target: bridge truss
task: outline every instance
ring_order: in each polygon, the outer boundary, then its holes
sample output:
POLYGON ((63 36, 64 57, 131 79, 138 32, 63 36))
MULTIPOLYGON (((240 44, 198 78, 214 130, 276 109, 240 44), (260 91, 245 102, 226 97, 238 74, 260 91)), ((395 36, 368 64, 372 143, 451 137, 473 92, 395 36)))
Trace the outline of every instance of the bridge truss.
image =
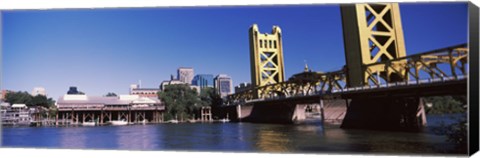
POLYGON ((468 76, 468 49, 466 44, 462 44, 444 48, 394 59, 382 61, 367 65, 361 67, 367 74, 368 82, 362 86, 350 87, 347 86, 347 71, 346 66, 341 70, 330 72, 305 72, 294 75, 286 81, 252 88, 239 93, 232 94, 227 97, 226 105, 233 105, 264 100, 283 98, 288 98, 301 96, 328 95, 340 94, 354 91, 358 91, 382 88, 392 88, 404 86, 419 85, 426 85, 434 83, 447 83, 462 80, 466 80, 468 76), (396 82, 390 81, 392 74, 404 74, 396 76, 401 79, 396 82), (258 92, 258 98, 254 97, 256 92, 258 92))

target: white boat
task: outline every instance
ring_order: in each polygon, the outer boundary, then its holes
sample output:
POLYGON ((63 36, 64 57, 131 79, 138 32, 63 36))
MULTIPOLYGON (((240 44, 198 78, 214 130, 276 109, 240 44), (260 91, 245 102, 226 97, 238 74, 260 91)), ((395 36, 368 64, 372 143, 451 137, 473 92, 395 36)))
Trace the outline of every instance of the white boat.
POLYGON ((148 122, 145 118, 143 121, 141 121, 142 124, 146 124, 148 122))
POLYGON ((230 122, 228 112, 226 118, 221 119, 218 121, 225 123, 226 122, 230 122))
POLYGON ((123 120, 117 120, 113 121, 111 121, 109 122, 113 125, 126 125, 129 123, 127 121, 123 120))
POLYGON ((94 122, 83 122, 82 125, 85 126, 94 126, 97 124, 94 122))
POLYGON ((218 121, 226 123, 224 122, 230 122, 230 120, 226 118, 225 118, 218 121))
POLYGON ((177 120, 171 120, 167 121, 167 123, 179 123, 179 121, 177 120))

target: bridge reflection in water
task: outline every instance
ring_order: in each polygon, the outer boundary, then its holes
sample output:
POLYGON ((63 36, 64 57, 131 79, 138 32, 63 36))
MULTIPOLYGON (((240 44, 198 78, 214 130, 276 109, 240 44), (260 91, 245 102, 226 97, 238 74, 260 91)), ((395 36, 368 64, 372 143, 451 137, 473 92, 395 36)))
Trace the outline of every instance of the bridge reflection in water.
POLYGON ((260 129, 257 134, 258 140, 256 144, 259 149, 266 152, 287 152, 290 150, 290 146, 292 146, 288 143, 291 143, 289 139, 286 135, 285 133, 280 133, 277 131, 266 129, 260 129))

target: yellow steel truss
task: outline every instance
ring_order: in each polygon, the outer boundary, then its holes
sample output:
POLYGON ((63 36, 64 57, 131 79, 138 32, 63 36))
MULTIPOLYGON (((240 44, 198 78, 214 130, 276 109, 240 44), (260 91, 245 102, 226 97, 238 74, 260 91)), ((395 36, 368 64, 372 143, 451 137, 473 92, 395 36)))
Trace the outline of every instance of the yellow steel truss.
MULTIPOLYGON (((259 87, 272 84, 276 84, 284 81, 284 70, 283 53, 282 46, 281 29, 277 26, 273 26, 272 33, 270 34, 260 34, 258 27, 255 23, 249 30, 250 40, 251 77, 252 85, 255 87, 259 87)), ((255 98, 261 97, 257 91, 255 94, 255 98)))
POLYGON ((402 79, 407 79, 409 80, 396 81, 393 87, 397 84, 402 85, 420 84, 425 81, 430 80, 452 81, 465 79, 468 75, 468 50, 466 44, 461 44, 431 51, 407 56, 400 58, 373 63, 365 66, 366 71, 369 75, 368 81, 368 85, 363 85, 355 87, 346 87, 347 73, 345 69, 329 72, 304 72, 294 75, 286 81, 274 84, 256 87, 245 91, 228 96, 227 104, 232 104, 244 102, 255 99, 254 95, 262 96, 262 99, 268 99, 315 95, 330 94, 335 91, 340 92, 358 88, 367 87, 371 88, 380 87, 392 82, 385 81, 383 82, 374 77, 371 69, 380 69, 388 73, 402 73, 399 71, 404 71, 404 76, 401 76, 402 79), (397 64, 400 62, 406 64, 397 64))
POLYGON ((408 80, 408 78, 403 78, 398 76, 405 76, 406 71, 399 69, 407 62, 403 60, 397 61, 388 66, 384 65, 379 65, 366 69, 365 65, 401 58, 406 56, 400 13, 398 3, 379 3, 377 4, 366 4, 344 5, 341 6, 346 56, 347 66, 347 73, 348 77, 347 84, 349 87, 353 87, 367 85, 371 74, 378 74, 387 81, 396 82, 404 80, 408 80), (387 67, 393 67, 396 71, 388 71, 387 67))

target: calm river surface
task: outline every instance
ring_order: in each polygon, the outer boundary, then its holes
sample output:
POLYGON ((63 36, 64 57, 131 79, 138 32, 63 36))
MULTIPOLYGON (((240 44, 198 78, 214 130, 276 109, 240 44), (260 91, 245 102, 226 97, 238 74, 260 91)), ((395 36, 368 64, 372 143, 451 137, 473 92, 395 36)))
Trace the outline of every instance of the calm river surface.
MULTIPOLYGON (((322 126, 318 120, 304 124, 288 125, 241 123, 194 123, 172 124, 133 125, 125 126, 69 127, 2 127, 2 146, 7 147, 54 148, 85 149, 117 149, 140 150, 165 150, 188 151, 219 151, 254 152, 282 152, 305 153, 313 152, 318 153, 343 153, 362 152, 386 154, 450 154, 454 146, 446 141, 446 136, 436 135, 428 128, 424 132, 418 133, 372 131, 364 130, 347 130, 341 129, 337 126, 322 126)), ((430 126, 439 122, 438 116, 428 116, 430 126)))

